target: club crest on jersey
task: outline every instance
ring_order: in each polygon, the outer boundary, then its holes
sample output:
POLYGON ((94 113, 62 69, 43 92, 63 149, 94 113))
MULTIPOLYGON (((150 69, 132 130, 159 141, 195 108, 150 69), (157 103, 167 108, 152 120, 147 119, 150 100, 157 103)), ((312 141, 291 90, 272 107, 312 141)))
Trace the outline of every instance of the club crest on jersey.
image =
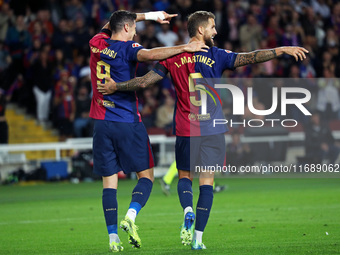
POLYGON ((103 106, 103 104, 102 100, 98 99, 97 98, 97 103, 99 106, 103 106))
POLYGON ((134 48, 142 46, 138 43, 133 43, 132 46, 134 48))
POLYGON ((192 113, 191 112, 188 116, 189 120, 192 121, 196 121, 196 114, 192 113))

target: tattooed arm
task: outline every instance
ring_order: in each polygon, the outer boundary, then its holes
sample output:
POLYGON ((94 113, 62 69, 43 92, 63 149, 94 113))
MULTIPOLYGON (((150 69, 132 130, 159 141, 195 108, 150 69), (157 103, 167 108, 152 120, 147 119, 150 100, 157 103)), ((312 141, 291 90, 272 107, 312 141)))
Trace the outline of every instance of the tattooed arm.
POLYGON ((113 79, 109 77, 105 77, 106 82, 104 83, 106 84, 101 84, 99 80, 97 83, 97 87, 98 91, 104 95, 112 94, 117 91, 133 91, 144 88, 148 87, 153 84, 154 84, 163 79, 163 77, 159 75, 155 72, 153 71, 149 71, 148 73, 141 77, 137 77, 128 81, 124 82, 116 83, 113 79))
POLYGON ((309 52, 305 49, 301 47, 279 47, 277 48, 265 50, 257 50, 252 52, 246 53, 239 53, 236 58, 235 60, 234 67, 244 66, 245 65, 265 62, 269 60, 273 59, 283 54, 287 54, 292 56, 295 57, 296 61, 300 58, 301 61, 306 58, 305 53, 309 52))

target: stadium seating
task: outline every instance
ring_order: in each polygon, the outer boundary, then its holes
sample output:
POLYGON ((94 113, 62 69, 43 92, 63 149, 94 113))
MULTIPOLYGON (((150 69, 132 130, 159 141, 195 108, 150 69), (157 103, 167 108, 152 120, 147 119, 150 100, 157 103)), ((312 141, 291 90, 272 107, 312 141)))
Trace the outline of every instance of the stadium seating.
MULTIPOLYGON (((50 142, 58 142, 58 136, 54 134, 52 130, 44 130, 41 126, 37 125, 35 120, 28 117, 24 112, 20 113, 15 107, 12 106, 7 108, 6 113, 6 117, 8 122, 9 128, 9 144, 33 143, 50 142)), ((52 149, 51 151, 26 151, 25 154, 27 160, 33 160, 48 159, 55 158, 55 153, 52 149)))

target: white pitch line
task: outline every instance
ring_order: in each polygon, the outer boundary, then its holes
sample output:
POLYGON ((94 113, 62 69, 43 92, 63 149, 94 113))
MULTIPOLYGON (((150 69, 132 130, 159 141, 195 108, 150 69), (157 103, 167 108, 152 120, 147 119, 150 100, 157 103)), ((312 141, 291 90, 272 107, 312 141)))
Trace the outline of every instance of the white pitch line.
MULTIPOLYGON (((34 220, 25 220, 9 222, 1 222, 0 220, 0 225, 24 224, 31 224, 48 223, 78 221, 89 222, 89 217, 84 218, 60 218, 56 219, 34 220)), ((259 212, 268 211, 272 209, 268 207, 264 208, 250 208, 244 209, 236 209, 216 210, 212 210, 210 214, 229 214, 249 212, 259 212)), ((299 210, 308 210, 308 211, 315 208, 311 206, 307 207, 304 206, 300 207, 290 207, 276 206, 279 208, 278 211, 281 212, 299 210)), ((182 212, 176 211, 177 212, 157 213, 148 214, 144 214, 140 217, 152 217, 152 218, 162 216, 178 215, 182 215, 182 212)), ((340 208, 340 204, 338 205, 323 206, 324 209, 336 209, 340 208)), ((96 221, 100 222, 104 219, 100 216, 96 217, 92 217, 90 220, 92 221, 96 220, 96 221)), ((275 209, 273 205, 274 211, 275 209)))
MULTIPOLYGON (((0 225, 20 224, 29 224, 46 223, 60 222, 77 221, 88 221, 89 219, 90 218, 60 218, 58 219, 54 219, 36 220, 28 220, 8 222, 0 222, 0 225)), ((95 217, 98 218, 99 220, 99 217, 95 217)), ((93 218, 91 219, 92 221, 93 219, 93 218)))

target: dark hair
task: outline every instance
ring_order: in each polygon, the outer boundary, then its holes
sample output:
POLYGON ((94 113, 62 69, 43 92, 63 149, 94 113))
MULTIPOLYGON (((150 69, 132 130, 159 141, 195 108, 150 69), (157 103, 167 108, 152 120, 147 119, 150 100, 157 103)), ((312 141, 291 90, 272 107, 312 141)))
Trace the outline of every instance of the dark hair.
POLYGON ((116 33, 122 30, 125 24, 127 23, 131 26, 133 24, 137 17, 136 13, 131 12, 122 10, 120 10, 112 13, 112 16, 111 14, 109 25, 112 31, 112 33, 116 33))
POLYGON ((189 37, 191 38, 195 36, 197 32, 199 26, 206 26, 210 18, 215 19, 215 15, 213 13, 205 11, 196 11, 196 12, 188 16, 188 23, 187 28, 188 26, 189 37))

